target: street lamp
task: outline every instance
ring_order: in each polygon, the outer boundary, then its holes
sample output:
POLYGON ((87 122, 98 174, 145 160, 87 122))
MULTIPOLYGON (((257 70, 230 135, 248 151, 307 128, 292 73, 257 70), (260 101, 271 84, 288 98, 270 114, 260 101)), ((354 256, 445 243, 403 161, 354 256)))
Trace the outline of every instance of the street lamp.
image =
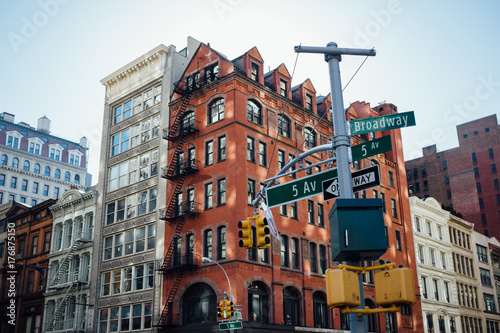
POLYGON ((232 302, 232 298, 231 287, 230 281, 226 272, 221 265, 217 262, 207 257, 202 257, 202 261, 205 262, 211 262, 216 264, 221 268, 224 273, 226 277, 228 282, 229 290, 230 299, 232 302))

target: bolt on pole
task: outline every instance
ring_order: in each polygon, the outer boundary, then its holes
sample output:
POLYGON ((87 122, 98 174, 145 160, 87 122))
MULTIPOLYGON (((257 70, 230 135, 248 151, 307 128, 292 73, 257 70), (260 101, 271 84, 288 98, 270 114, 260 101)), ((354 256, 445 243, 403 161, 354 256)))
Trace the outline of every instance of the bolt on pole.
MULTIPOLYGON (((342 54, 349 55, 356 55, 375 56, 376 53, 374 49, 352 49, 338 48, 336 42, 329 42, 326 47, 318 47, 296 46, 294 52, 315 53, 321 53, 325 55, 325 59, 328 63, 329 69, 333 115, 334 136, 332 142, 332 148, 336 153, 340 198, 353 198, 353 190, 351 178, 351 170, 349 156, 349 149, 351 145, 351 141, 348 134, 346 118, 344 109, 339 64, 342 54)), ((366 315, 359 318, 356 314, 350 314, 350 320, 351 332, 360 333, 364 333, 368 331, 366 315)), ((358 281, 360 292, 360 309, 365 307, 364 299, 362 275, 358 274, 358 281)))

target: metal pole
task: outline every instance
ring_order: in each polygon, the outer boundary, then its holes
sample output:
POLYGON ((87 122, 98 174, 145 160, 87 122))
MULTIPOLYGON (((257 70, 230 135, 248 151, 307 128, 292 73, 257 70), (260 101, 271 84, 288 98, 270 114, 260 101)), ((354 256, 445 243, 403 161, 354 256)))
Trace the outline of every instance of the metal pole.
MULTIPOLYGON (((351 145, 351 141, 347 131, 347 123, 344 109, 339 64, 342 54, 374 56, 375 50, 344 49, 338 48, 336 43, 330 41, 326 48, 322 47, 309 47, 295 46, 295 52, 318 53, 323 53, 329 66, 329 69, 333 115, 334 137, 332 141, 332 149, 336 152, 340 198, 353 198, 353 192, 350 161, 349 156, 349 149, 351 145)), ((367 318, 364 316, 358 317, 356 313, 349 314, 351 332, 360 333, 368 332, 367 318)), ((358 281, 360 296, 360 309, 365 307, 362 276, 358 274, 358 281)))
POLYGON ((207 257, 202 257, 202 261, 206 261, 214 263, 218 265, 224 273, 227 279, 228 284, 229 288, 230 299, 231 301, 233 300, 232 297, 230 281, 226 272, 221 265, 217 262, 207 257))

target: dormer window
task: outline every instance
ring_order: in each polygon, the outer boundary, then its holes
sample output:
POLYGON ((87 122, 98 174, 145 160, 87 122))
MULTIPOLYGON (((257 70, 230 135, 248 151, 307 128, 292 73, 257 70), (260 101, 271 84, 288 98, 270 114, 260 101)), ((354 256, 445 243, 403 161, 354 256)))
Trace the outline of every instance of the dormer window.
POLYGON ((63 148, 58 144, 51 144, 53 145, 49 145, 49 158, 59 161, 61 160, 61 157, 63 148))
POLYGON ((287 89, 287 82, 283 80, 280 80, 280 95, 284 96, 285 97, 286 97, 287 89))
POLYGON ((68 152, 69 154, 69 164, 77 166, 80 166, 80 160, 82 155, 83 155, 80 151, 76 150, 72 150, 68 152))
POLYGON ((189 91, 193 91, 199 89, 200 87, 200 74, 199 72, 187 77, 187 87, 189 91))
POLYGON ((311 111, 312 111, 312 99, 311 95, 307 94, 306 95, 306 108, 311 111))
POLYGON ((218 63, 208 67, 205 71, 205 75, 207 83, 210 83, 217 80, 219 77, 219 67, 218 63))
POLYGON ((7 137, 7 146, 10 147, 17 149, 19 149, 20 139, 21 141, 22 136, 19 132, 15 131, 10 131, 6 133, 7 137))
POLYGON ((29 147, 28 148, 29 153, 35 154, 36 155, 40 155, 41 149, 43 145, 43 141, 39 138, 30 138, 29 140, 28 138, 28 143, 29 147))
POLYGON ((251 79, 257 82, 259 81, 259 76, 258 74, 259 70, 259 66, 257 64, 253 63, 252 62, 251 69, 251 79))

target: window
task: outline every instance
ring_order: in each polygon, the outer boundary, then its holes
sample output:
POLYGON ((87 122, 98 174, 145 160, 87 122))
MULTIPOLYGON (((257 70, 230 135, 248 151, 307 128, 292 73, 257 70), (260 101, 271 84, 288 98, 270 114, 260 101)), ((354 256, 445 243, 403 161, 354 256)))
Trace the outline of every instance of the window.
POLYGON ((218 259, 226 259, 227 251, 227 240, 226 227, 222 226, 218 228, 218 259))
POLYGON ((472 162, 475 163, 477 162, 476 154, 474 151, 472 154, 472 162))
POLYGON ((226 179, 220 179, 219 181, 218 179, 217 198, 217 202, 218 206, 225 205, 226 203, 226 179))
POLYGON ((32 240, 32 251, 31 255, 35 255, 37 254, 38 242, 38 236, 34 236, 32 240))
POLYGON ((194 74, 187 77, 187 85, 188 91, 194 91, 200 88, 201 87, 200 78, 200 73, 198 72, 194 74))
MULTIPOLYGON (((291 218, 296 219, 298 219, 298 206, 296 201, 290 204, 291 210, 291 218)), ((285 206, 286 208, 286 205, 285 206)))
POLYGON ((287 82, 283 80, 280 80, 280 92, 279 90, 280 95, 284 96, 285 97, 286 97, 287 91, 287 82))
POLYGON ((311 242, 309 243, 310 247, 310 268, 311 272, 316 273, 318 272, 317 253, 317 245, 314 243, 311 242))
POLYGON ((488 259, 487 248, 478 244, 477 243, 477 248, 478 260, 485 263, 488 263, 488 259))
POLYGON ((496 164, 494 163, 492 163, 491 166, 491 170, 492 174, 496 174, 497 172, 496 168, 496 164))
POLYGON ((489 312, 495 313, 496 311, 495 300, 493 295, 488 294, 484 294, 485 309, 488 313, 489 312))
POLYGON ((255 162, 255 156, 254 154, 255 150, 254 143, 254 139, 249 137, 247 137, 247 161, 254 162, 255 162))
POLYGON ((248 288, 248 319, 250 322, 267 323, 269 322, 269 310, 268 295, 265 286, 260 282, 253 282, 248 288))
POLYGON ((262 142, 259 141, 259 165, 266 167, 267 165, 267 151, 266 144, 262 142))
POLYGON ((205 209, 211 209, 213 206, 213 185, 212 183, 208 183, 206 184, 205 185, 205 195, 204 193, 205 198, 204 199, 205 209))
POLYGON ((19 143, 21 138, 22 138, 21 134, 15 131, 10 131, 12 132, 7 132, 7 146, 10 147, 17 149, 19 148, 19 143))
POLYGON ((152 328, 152 303, 140 303, 142 304, 124 305, 126 306, 100 309, 98 327, 99 332, 118 332, 133 330, 142 330, 152 328))
POLYGON ((278 115, 278 134, 285 137, 290 139, 291 137, 291 124, 290 120, 286 117, 282 115, 278 115))
POLYGON ((155 225, 150 225, 129 230, 125 232, 106 237, 104 239, 103 260, 106 260, 120 257, 123 255, 128 255, 154 249, 155 245, 154 242, 155 230, 155 225), (147 243, 146 240, 146 234, 147 236, 147 243))
POLYGON ((319 248, 319 253, 320 273, 324 275, 328 267, 327 263, 327 259, 326 246, 324 245, 320 245, 319 248))
POLYGON ((291 287, 286 287, 283 292, 284 321, 285 325, 289 325, 298 326, 300 325, 300 298, 298 293, 295 288, 291 287))
POLYGON ((424 249, 425 248, 421 245, 418 245, 418 249, 420 261, 421 264, 425 264, 424 249))
POLYGON ((301 268, 300 267, 300 250, 299 239, 295 238, 292 238, 291 247, 291 254, 292 264, 292 268, 297 269, 301 268))
POLYGON ((205 143, 205 165, 208 166, 213 164, 213 141, 209 141, 205 143))
POLYGON ((278 169, 281 170, 284 168, 285 164, 284 158, 285 154, 282 150, 278 150, 278 169))
POLYGON ((285 216, 287 216, 287 205, 281 205, 279 209, 279 211, 280 215, 285 216))
POLYGON ((479 174, 477 166, 476 168, 475 166, 474 171, 475 178, 479 178, 479 174))
POLYGON ((447 256, 445 252, 441 252, 441 259, 442 269, 445 270, 447 269, 447 256))
POLYGON ((382 209, 384 213, 386 212, 385 199, 385 194, 382 192, 380 192, 380 198, 382 201, 382 209))
POLYGON ((184 324, 191 324, 213 322, 217 322, 217 300, 215 292, 209 286, 204 283, 196 283, 189 287, 186 291, 182 300, 181 304, 183 304, 182 310, 182 319, 184 324))
POLYGON ((50 232, 46 232, 45 234, 44 232, 44 252, 48 252, 50 250, 50 246, 51 234, 50 232))
POLYGON ((476 187, 477 193, 482 193, 481 183, 479 181, 477 184, 476 182, 476 187))
POLYGON ((420 219, 419 217, 415 217, 415 225, 416 231, 421 232, 421 228, 420 219))
POLYGON ((256 193, 256 188, 255 181, 253 180, 247 180, 247 202, 250 206, 255 198, 256 193))
POLYGON ((488 269, 480 268, 479 267, 480 273, 481 284, 487 286, 492 286, 491 275, 489 270, 488 269))
POLYGON ((262 113, 261 108, 256 102, 252 100, 248 100, 247 103, 247 120, 256 124, 261 125, 262 125, 262 113))
POLYGON ((10 187, 14 189, 16 188, 17 184, 17 177, 11 177, 11 182, 10 187))
POLYGON ((388 171, 389 183, 390 186, 394 188, 395 186, 394 177, 394 173, 392 171, 388 171))
POLYGON ((211 103, 209 109, 208 120, 208 124, 211 124, 224 119, 224 99, 220 98, 211 103))
POLYGON ((324 215, 323 204, 319 204, 318 202, 317 206, 318 224, 319 227, 324 227, 324 215))
POLYGON ((422 295, 426 300, 427 298, 427 292, 426 277, 422 276, 421 279, 421 289, 422 295))
POLYGON ((281 266, 285 267, 289 267, 288 239, 289 238, 285 235, 281 235, 281 266))
POLYGON ((3 186, 5 185, 5 176, 4 174, 0 174, 0 185, 3 186))
POLYGON ((425 166, 421 166, 421 171, 422 177, 425 177, 427 175, 426 172, 426 168, 425 166))
POLYGON ((305 128, 304 131, 305 139, 304 137, 305 143, 305 147, 308 148, 312 148, 316 146, 316 136, 315 132, 308 128, 305 128))
POLYGON ((219 76, 219 67, 218 63, 217 63, 206 68, 205 73, 205 75, 207 83, 210 83, 217 80, 219 76))
POLYGON ((30 165, 29 161, 25 160, 23 163, 23 170, 26 171, 30 171, 30 165))
POLYGON ((307 202, 308 210, 308 223, 310 224, 314 224, 315 221, 314 216, 314 202, 312 200, 308 200, 307 202))
POLYGON ((491 159, 494 158, 494 153, 493 148, 489 148, 488 152, 489 150, 489 156, 491 159))
POLYGON ((395 231, 396 243, 396 249, 400 251, 402 251, 401 236, 401 232, 398 230, 395 231))
POLYGON ((61 160, 62 150, 63 148, 59 145, 51 145, 49 151, 49 158, 59 161, 61 160))
POLYGON ((204 239, 203 256, 208 258, 211 259, 212 257, 212 230, 209 229, 204 231, 204 239))
POLYGON ((227 155, 226 154, 226 136, 220 136, 218 140, 218 162, 226 160, 227 155))
POLYGON ((259 66, 257 64, 253 63, 251 65, 251 79, 257 82, 259 81, 259 66))
POLYGON ((13 158, 12 163, 12 167, 15 168, 19 168, 19 159, 17 158, 13 158))
POLYGON ((392 217, 396 218, 398 217, 397 213, 397 209, 396 200, 393 198, 391 198, 391 205, 392 217))
POLYGON ((125 103, 115 107, 114 110, 113 117, 114 121, 114 125, 130 117, 131 113, 131 106, 133 101, 129 100, 125 102, 125 103))
POLYGON ((312 98, 311 95, 307 94, 306 95, 306 109, 310 110, 311 112, 313 108, 312 102, 312 98))

